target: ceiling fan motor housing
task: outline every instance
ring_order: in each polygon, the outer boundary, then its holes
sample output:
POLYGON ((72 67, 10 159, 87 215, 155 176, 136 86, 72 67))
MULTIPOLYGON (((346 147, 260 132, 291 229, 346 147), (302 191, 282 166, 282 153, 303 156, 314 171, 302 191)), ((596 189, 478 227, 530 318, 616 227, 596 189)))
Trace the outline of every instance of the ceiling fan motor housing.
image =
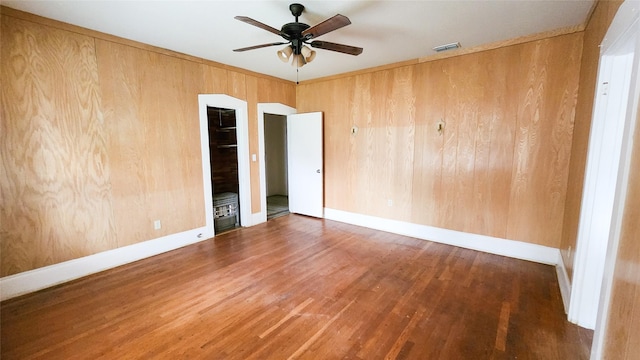
POLYGON ((300 54, 300 51, 303 45, 303 39, 302 32, 310 27, 309 25, 298 22, 285 24, 281 29, 281 36, 287 40, 291 41, 291 45, 293 49, 294 54, 300 54))

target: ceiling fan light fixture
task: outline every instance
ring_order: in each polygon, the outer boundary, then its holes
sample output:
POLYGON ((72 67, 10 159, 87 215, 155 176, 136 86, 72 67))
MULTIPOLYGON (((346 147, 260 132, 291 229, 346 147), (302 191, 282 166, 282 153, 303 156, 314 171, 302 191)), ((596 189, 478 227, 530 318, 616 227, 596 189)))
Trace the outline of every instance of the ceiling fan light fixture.
POLYGON ((277 51, 277 55, 279 59, 283 62, 288 62, 290 58, 293 51, 292 47, 289 45, 288 45, 281 49, 282 50, 277 51))
POLYGON ((293 57, 293 59, 291 65, 294 67, 300 68, 304 66, 306 63, 304 58, 303 55, 299 54, 295 54, 293 57))
POLYGON ((316 51, 312 50, 308 47, 305 45, 304 45, 301 50, 301 55, 304 57, 305 63, 309 63, 314 60, 316 55, 316 51))

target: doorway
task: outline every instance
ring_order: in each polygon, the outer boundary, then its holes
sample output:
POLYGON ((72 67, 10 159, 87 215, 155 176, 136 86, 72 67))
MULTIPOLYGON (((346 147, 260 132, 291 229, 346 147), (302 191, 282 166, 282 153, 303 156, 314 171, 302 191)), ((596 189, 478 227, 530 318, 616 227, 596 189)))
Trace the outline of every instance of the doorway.
MULTIPOLYGON (((323 136, 322 113, 296 114, 296 109, 277 103, 258 103, 258 142, 260 158, 265 160, 265 114, 283 115, 287 117, 286 143, 287 151, 287 191, 289 212, 316 217, 323 218, 323 194, 324 190, 323 157, 323 136)), ((254 225, 267 221, 267 209, 266 198, 267 191, 265 161, 259 161, 261 210, 252 217, 254 225)))
MULTIPOLYGON (((238 224, 244 227, 253 225, 252 219, 250 215, 251 203, 249 149, 248 124, 248 114, 246 101, 222 94, 198 94, 201 151, 202 159, 203 193, 205 204, 205 216, 207 232, 201 236, 215 236, 215 229, 213 197, 214 193, 219 193, 219 186, 214 192, 212 165, 216 166, 216 158, 212 158, 211 153, 210 141, 216 137, 209 135, 209 108, 215 108, 233 110, 235 114, 235 132, 236 144, 238 191, 237 189, 239 219, 238 224)), ((215 117, 225 114, 213 113, 213 122, 217 121, 215 117)), ((231 137, 231 132, 226 135, 231 137)), ((217 119, 219 125, 221 119, 217 119)))
MULTIPOLYGON (((280 116, 286 119, 286 116, 296 113, 296 109, 279 103, 259 103, 257 107, 258 109, 258 142, 260 159, 266 159, 259 162, 260 182, 261 206, 261 211, 253 216, 253 220, 254 224, 265 222, 267 221, 267 178, 266 153, 265 128, 267 126, 267 117, 280 116)), ((287 182, 287 201, 288 199, 288 180, 287 182)), ((287 209, 288 207, 288 200, 287 202, 287 209)), ((286 159, 286 155, 283 159, 286 159)))
POLYGON ((287 119, 286 115, 264 113, 264 117, 265 169, 266 192, 267 220, 289 214, 288 197, 287 158, 287 145, 286 141, 287 119))
POLYGON ((215 235, 224 232, 240 227, 239 205, 238 196, 239 191, 237 139, 237 130, 236 111, 231 109, 207 106, 207 112, 212 193, 214 216, 214 223, 215 235))

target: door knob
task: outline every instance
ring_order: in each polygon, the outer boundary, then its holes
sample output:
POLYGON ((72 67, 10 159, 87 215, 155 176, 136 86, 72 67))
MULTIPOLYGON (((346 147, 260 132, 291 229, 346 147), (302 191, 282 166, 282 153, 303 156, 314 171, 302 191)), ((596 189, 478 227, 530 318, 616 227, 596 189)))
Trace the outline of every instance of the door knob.
POLYGON ((321 170, 319 169, 316 170, 317 173, 321 173, 321 170))

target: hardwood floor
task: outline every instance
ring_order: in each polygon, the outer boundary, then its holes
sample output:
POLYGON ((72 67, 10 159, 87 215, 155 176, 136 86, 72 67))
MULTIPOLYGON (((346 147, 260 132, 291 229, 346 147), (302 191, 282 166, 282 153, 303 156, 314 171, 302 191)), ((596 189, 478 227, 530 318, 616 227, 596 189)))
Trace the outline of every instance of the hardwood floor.
POLYGON ((429 242, 329 221, 288 215, 257 226, 229 232, 213 239, 2 303, 1 308, 1 359, 128 359, 133 358, 286 359, 587 359, 591 340, 591 332, 567 323, 553 267, 429 242))

